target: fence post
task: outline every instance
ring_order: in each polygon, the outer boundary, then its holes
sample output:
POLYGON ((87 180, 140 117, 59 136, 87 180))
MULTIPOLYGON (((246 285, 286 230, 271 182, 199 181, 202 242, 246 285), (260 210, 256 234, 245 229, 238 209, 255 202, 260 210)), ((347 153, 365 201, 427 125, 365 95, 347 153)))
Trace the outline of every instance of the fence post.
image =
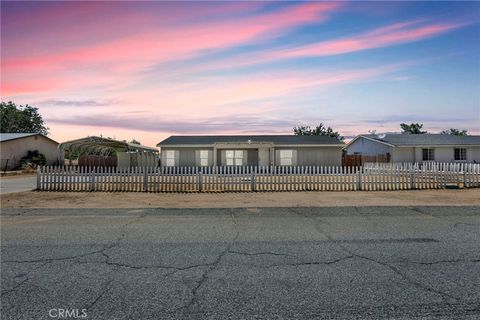
POLYGON ((40 166, 38 166, 37 171, 37 190, 40 190, 41 188, 41 171, 40 166))
POLYGON ((198 169, 197 167, 198 173, 198 191, 201 192, 202 192, 202 169, 198 170, 198 169))
POLYGON ((252 169, 251 167, 251 191, 256 191, 255 188, 255 183, 256 171, 256 167, 255 165, 252 169))
POLYGON ((90 191, 94 191, 95 187, 94 189, 94 186, 95 185, 93 172, 95 169, 94 167, 92 171, 92 168, 88 168, 90 169, 89 175, 90 188, 89 186, 90 191))
POLYGON ((362 167, 357 167, 358 171, 357 186, 357 190, 361 191, 362 189, 362 177, 361 173, 362 167))
POLYGON ((143 167, 144 173, 144 191, 147 192, 148 192, 148 179, 147 168, 145 167, 143 167))
POLYGON ((416 169, 414 168, 412 169, 411 169, 410 173, 411 179, 410 188, 411 190, 415 189, 415 173, 416 169))

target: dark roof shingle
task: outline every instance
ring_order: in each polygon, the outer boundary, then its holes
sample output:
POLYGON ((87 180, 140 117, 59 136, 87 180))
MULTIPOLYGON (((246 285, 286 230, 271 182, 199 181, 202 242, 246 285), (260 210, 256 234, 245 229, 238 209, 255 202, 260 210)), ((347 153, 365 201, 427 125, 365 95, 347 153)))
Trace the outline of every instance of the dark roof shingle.
POLYGON ((199 135, 197 136, 171 136, 157 144, 157 146, 174 145, 201 145, 227 142, 248 142, 249 140, 252 142, 272 142, 276 145, 311 145, 315 144, 322 145, 344 145, 344 143, 335 138, 327 136, 307 136, 285 135, 240 135, 218 136, 214 135, 204 136, 199 135))
POLYGON ((480 145, 480 136, 468 135, 470 136, 459 136, 444 134, 387 134, 383 136, 381 135, 368 135, 361 135, 375 140, 385 142, 397 146, 412 146, 445 145, 480 145))

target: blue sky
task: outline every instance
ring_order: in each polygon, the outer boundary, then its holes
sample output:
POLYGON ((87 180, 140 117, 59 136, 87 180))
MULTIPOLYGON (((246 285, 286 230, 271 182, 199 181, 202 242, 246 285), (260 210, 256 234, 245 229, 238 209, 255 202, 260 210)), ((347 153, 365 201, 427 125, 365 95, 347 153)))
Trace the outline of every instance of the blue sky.
POLYGON ((1 42, 2 99, 39 107, 51 130, 52 138, 61 141, 87 135, 102 135, 125 139, 134 138, 152 146, 170 134, 201 134, 290 133, 295 125, 315 125, 322 122, 349 136, 375 129, 379 132, 398 131, 400 122, 421 122, 429 132, 436 132, 453 127, 480 134, 480 3, 475 2, 145 2, 2 2, 1 42))

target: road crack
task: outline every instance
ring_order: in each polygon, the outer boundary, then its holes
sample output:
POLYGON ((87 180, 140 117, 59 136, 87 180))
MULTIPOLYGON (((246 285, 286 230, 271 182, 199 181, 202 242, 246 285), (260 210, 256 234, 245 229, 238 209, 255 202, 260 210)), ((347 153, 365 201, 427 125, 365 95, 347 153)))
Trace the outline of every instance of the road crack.
POLYGON ((461 300, 457 297, 442 291, 436 289, 426 285, 412 278, 408 275, 397 268, 386 262, 381 261, 364 255, 359 254, 349 249, 337 241, 326 232, 318 226, 317 220, 313 218, 299 212, 291 208, 289 208, 291 212, 302 217, 312 220, 317 231, 326 237, 331 241, 335 243, 345 252, 354 257, 375 263, 389 269, 394 273, 401 277, 403 280, 417 288, 428 292, 435 293, 439 295, 443 298, 449 298, 457 301, 461 300))
POLYGON ((265 255, 281 256, 294 258, 298 259, 299 257, 297 256, 284 253, 268 252, 254 252, 252 253, 248 252, 244 252, 232 250, 229 250, 228 253, 240 255, 252 256, 265 255))
POLYGON ((91 310, 97 303, 107 292, 110 288, 111 285, 113 281, 113 279, 109 279, 94 299, 90 303, 86 305, 83 309, 91 310))
MULTIPOLYGON (((33 263, 48 262, 46 263, 58 261, 72 260, 85 257, 92 255, 99 254, 104 254, 108 250, 112 249, 118 246, 125 237, 127 233, 126 231, 123 231, 117 239, 110 244, 105 246, 101 249, 92 251, 70 256, 60 257, 47 258, 24 260, 3 260, 2 263, 33 263)), ((139 221, 144 218, 148 214, 144 214, 140 215, 135 219, 131 221, 124 224, 120 229, 127 229, 131 225, 139 221)))
MULTIPOLYGON (((236 234, 232 240, 227 246, 216 258, 213 262, 208 264, 209 268, 204 271, 200 279, 193 288, 191 292, 192 297, 188 302, 188 303, 181 307, 174 310, 177 312, 182 310, 187 313, 191 313, 191 309, 198 301, 198 293, 203 284, 208 280, 209 274, 216 270, 222 259, 226 255, 227 255, 236 242, 239 236, 239 232, 237 229, 236 234)), ((238 222, 235 216, 232 208, 230 214, 232 220, 233 226, 236 227, 238 222)))

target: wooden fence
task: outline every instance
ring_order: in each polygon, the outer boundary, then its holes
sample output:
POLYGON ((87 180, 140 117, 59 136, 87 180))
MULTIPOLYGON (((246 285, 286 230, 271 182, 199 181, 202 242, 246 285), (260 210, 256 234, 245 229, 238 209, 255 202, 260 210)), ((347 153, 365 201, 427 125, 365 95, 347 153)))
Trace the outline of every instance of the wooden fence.
POLYGON ((271 166, 267 167, 168 167, 104 168, 82 167, 43 167, 37 171, 37 189, 47 191, 86 191, 127 192, 215 192, 248 191, 343 191, 365 190, 367 191, 382 190, 437 189, 453 185, 461 188, 480 187, 480 164, 432 164, 428 166, 415 164, 376 164, 362 167, 326 167, 312 166, 278 167, 271 166))
POLYGON ((367 155, 362 155, 358 154, 350 155, 344 154, 342 157, 342 165, 345 166, 361 166, 365 164, 366 163, 386 163, 390 162, 390 156, 389 154, 367 155))

